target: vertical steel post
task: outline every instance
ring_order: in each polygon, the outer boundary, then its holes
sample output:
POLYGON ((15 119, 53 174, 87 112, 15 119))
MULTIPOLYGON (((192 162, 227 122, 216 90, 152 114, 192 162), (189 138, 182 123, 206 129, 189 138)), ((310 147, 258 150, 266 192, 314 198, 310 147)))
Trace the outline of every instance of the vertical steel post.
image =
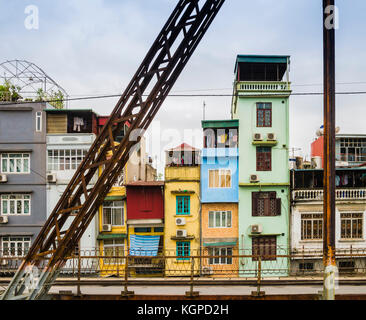
POLYGON ((327 300, 335 300, 335 276, 336 272, 335 249, 335 18, 335 0, 323 0, 323 30, 324 52, 324 187, 323 228, 324 232, 323 239, 324 286, 323 289, 323 298, 327 300), (330 15, 333 14, 333 21, 330 15))

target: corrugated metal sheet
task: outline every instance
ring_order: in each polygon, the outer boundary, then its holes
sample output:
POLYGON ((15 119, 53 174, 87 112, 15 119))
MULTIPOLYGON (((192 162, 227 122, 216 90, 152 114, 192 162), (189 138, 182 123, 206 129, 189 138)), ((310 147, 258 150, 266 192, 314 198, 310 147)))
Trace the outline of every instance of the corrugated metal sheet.
POLYGON ((47 133, 52 134, 67 133, 67 114, 48 114, 47 117, 47 133))

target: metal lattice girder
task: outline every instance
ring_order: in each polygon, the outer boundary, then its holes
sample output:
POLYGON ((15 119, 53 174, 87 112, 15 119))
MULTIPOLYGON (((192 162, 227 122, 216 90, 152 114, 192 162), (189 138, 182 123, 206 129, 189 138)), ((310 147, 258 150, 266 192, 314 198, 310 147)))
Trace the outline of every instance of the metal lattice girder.
POLYGON ((118 102, 110 117, 77 170, 53 211, 38 236, 9 286, 3 295, 1 299, 15 299, 19 298, 38 299, 45 295, 91 221, 112 185, 114 184, 129 158, 129 154, 142 137, 138 134, 147 129, 162 104, 202 38, 222 6, 226 0, 180 0, 135 75, 118 102), (32 275, 31 270, 33 266, 40 267, 41 271, 36 288, 32 288, 25 294, 26 283, 32 275), (131 125, 119 145, 115 146, 115 138, 122 129, 127 119, 131 125), (97 181, 93 187, 87 188, 90 181, 98 172, 98 168, 102 168, 97 181), (71 226, 65 230, 62 229, 66 222, 72 218, 71 226), (106 154, 112 150, 112 156, 107 158, 106 154), (150 92, 145 94, 148 88, 152 88, 150 92), (75 217, 70 214, 76 211, 75 217))

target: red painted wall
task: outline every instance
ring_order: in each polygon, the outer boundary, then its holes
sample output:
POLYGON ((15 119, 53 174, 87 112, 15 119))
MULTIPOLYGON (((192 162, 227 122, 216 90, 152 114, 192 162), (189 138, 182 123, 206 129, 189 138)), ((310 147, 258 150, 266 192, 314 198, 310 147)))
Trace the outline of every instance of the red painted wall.
POLYGON ((323 155, 324 141, 324 137, 322 136, 321 135, 318 139, 311 143, 311 157, 320 156, 322 159, 322 166, 324 169, 324 159, 323 155))
POLYGON ((162 186, 127 186, 127 219, 164 219, 164 203, 162 186))

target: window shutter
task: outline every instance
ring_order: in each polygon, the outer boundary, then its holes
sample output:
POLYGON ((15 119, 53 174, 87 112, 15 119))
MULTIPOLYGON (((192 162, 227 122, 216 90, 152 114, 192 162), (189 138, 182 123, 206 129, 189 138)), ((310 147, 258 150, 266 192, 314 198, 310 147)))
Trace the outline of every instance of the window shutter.
POLYGON ((257 211, 258 203, 257 204, 258 197, 258 193, 256 192, 252 192, 252 216, 258 216, 258 209, 257 211))
POLYGON ((276 200, 276 215, 281 215, 281 199, 279 198, 277 199, 276 200))

